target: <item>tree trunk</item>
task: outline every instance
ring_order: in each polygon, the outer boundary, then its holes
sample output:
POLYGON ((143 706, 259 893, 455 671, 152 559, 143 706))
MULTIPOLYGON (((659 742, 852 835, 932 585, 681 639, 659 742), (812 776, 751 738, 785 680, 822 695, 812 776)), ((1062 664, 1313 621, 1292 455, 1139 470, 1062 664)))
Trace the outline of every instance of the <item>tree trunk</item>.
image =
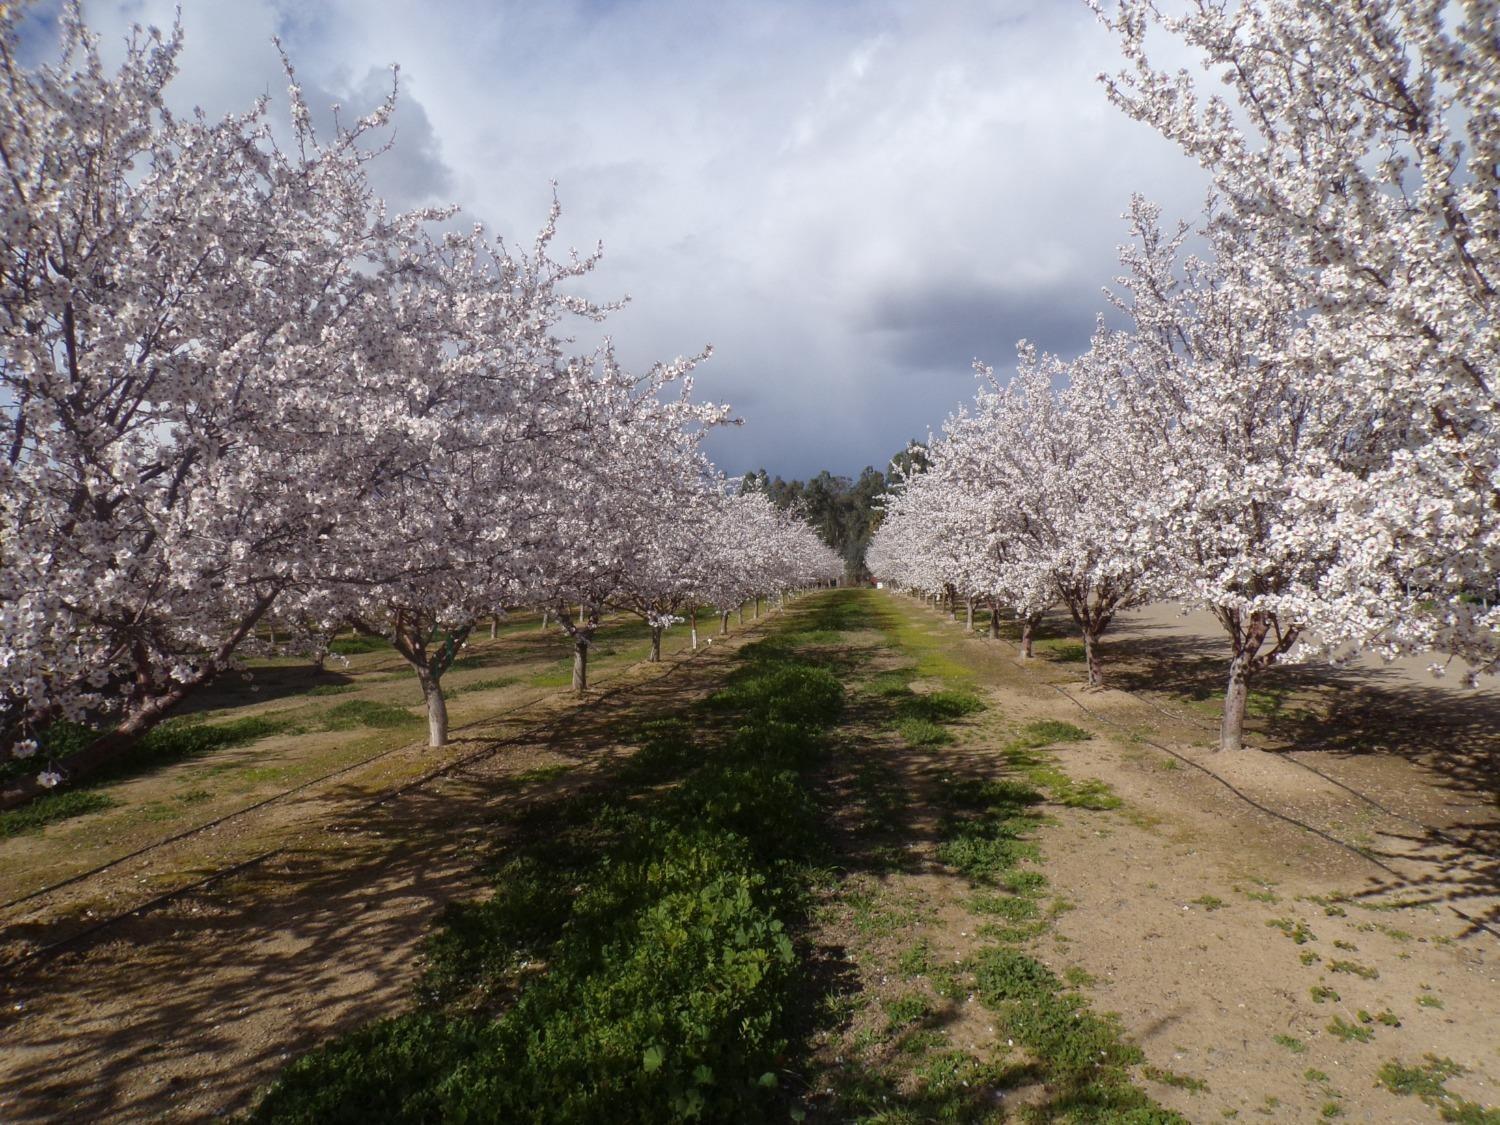
MULTIPOLYGON (((114 728, 103 733, 83 749, 68 756, 59 766, 69 784, 87 777, 132 748, 143 735, 162 721, 189 692, 189 685, 179 685, 164 695, 150 699, 128 714, 114 728)), ((9 809, 49 791, 38 780, 39 773, 29 773, 7 782, 0 794, 0 810, 9 809)))
POLYGON ((1230 667, 1221 726, 1220 749, 1237 751, 1243 748, 1244 720, 1252 676, 1272 663, 1294 643, 1299 630, 1294 628, 1283 632, 1272 615, 1253 612, 1247 621, 1242 621, 1237 613, 1227 618, 1221 616, 1221 622, 1229 625, 1235 652, 1230 667), (1267 654, 1259 655, 1272 627, 1276 628, 1276 642, 1267 654))
POLYGON ((574 641, 574 657, 572 677, 572 688, 580 694, 585 693, 587 686, 587 660, 589 640, 583 637, 576 637, 574 641))
MULTIPOLYGON (((279 590, 260 595, 255 604, 190 682, 175 682, 171 688, 138 702, 115 727, 95 739, 86 747, 68 757, 64 763, 67 780, 71 782, 86 777, 134 746, 140 737, 166 718, 191 691, 209 682, 218 674, 238 646, 252 636, 259 622, 272 605, 279 590)), ((41 784, 37 773, 29 773, 0 788, 0 811, 7 810, 47 791, 41 784)))
POLYGON ((578 609, 578 616, 577 623, 580 627, 584 625, 585 621, 585 608, 582 602, 580 603, 578 609))
POLYGON ((754 599, 754 619, 758 620, 760 616, 760 605, 761 599, 758 594, 754 599))
POLYGON ((1036 619, 1033 615, 1022 620, 1020 647, 1020 655, 1022 659, 1032 659, 1034 655, 1034 635, 1036 619))
POLYGON ((448 743, 448 717, 446 703, 439 678, 427 674, 419 677, 423 688, 426 704, 429 732, 429 747, 436 748, 444 746, 448 743))
POLYGON ((998 604, 995 598, 989 598, 988 603, 990 615, 988 632, 991 639, 998 639, 1000 636, 998 604))
POLYGON ((1250 680, 1250 659, 1243 651, 1231 662, 1221 727, 1220 750, 1237 751, 1243 749, 1243 736, 1244 720, 1250 680))
POLYGON ((974 633, 974 599, 972 596, 967 598, 966 603, 966 631, 970 633, 974 633))
POLYGON ((730 611, 722 611, 721 614, 719 636, 728 636, 728 631, 730 611))
POLYGON ((662 628, 659 624, 651 627, 650 634, 651 641, 650 654, 648 658, 648 662, 660 662, 661 658, 661 646, 662 628))
POLYGON ((490 639, 493 640, 497 638, 498 624, 498 615, 491 615, 490 634, 490 639))
POLYGON ((696 624, 696 607, 690 611, 690 625, 691 647, 694 652, 698 647, 698 634, 696 624))
POLYGON ((1084 631, 1083 635, 1088 676, 1088 683, 1091 688, 1098 688, 1104 686, 1104 677, 1100 657, 1098 636, 1088 631, 1084 631))
POLYGON ((738 624, 743 625, 744 623, 744 604, 742 601, 738 606, 737 612, 738 614, 738 624))
POLYGON ((542 616, 541 630, 545 632, 549 623, 550 613, 549 609, 544 608, 542 616))

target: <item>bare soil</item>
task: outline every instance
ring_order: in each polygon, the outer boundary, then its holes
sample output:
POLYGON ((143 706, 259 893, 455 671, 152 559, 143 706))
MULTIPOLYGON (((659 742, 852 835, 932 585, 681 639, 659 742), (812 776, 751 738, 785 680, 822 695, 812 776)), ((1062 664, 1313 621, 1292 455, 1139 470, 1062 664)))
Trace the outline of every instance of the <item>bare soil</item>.
POLYGON ((0 1121, 192 1121, 241 1110, 286 1061, 331 1035, 407 1006, 420 969, 420 943, 444 904, 482 891, 477 869, 498 810, 565 786, 585 785, 596 768, 617 752, 606 731, 624 715, 675 706, 719 682, 729 652, 755 633, 748 624, 737 636, 665 664, 630 666, 582 703, 556 694, 489 726, 473 720, 453 744, 438 752, 411 745, 336 784, 153 852, 18 908, 0 922, 0 1121), (148 900, 157 886, 176 886, 272 848, 271 858, 117 923, 55 956, 26 961, 37 949, 115 910, 148 900), (471 763, 372 807, 371 798, 465 758, 471 763))
MULTIPOLYGON (((1155 619, 1126 620, 1105 646, 1111 689, 1087 692, 1062 622, 1050 622, 1033 661, 1020 662, 1013 644, 964 635, 962 624, 897 594, 872 595, 951 659, 990 708, 955 725, 956 745, 915 749, 853 717, 831 786, 858 792, 858 755, 879 753, 906 794, 901 827, 876 842, 907 851, 901 864, 867 862, 853 842, 811 936, 849 1009, 844 1027, 818 1045, 820 1067, 889 1060, 903 1052, 903 1037, 884 1034, 891 1007, 914 990, 929 996, 947 1047, 983 1058, 1007 1057, 1013 1046, 973 999, 944 992, 941 974, 903 974, 901 956, 925 939, 935 968, 965 959, 978 942, 969 886, 933 861, 937 809, 925 796, 932 779, 954 769, 1003 776, 1002 748, 1020 726, 1043 718, 1073 722, 1093 735, 1053 754, 1070 777, 1106 781, 1125 802, 1111 813, 1054 807, 1038 837, 1056 915, 1030 952, 1078 982, 1097 1009, 1114 1011, 1148 1058, 1140 1077, 1154 1097, 1192 1119, 1438 1121, 1440 1109, 1377 1084, 1381 1064, 1447 1057, 1464 1068, 1446 1088, 1483 1107, 1500 1104, 1500 981, 1496 981, 1500 835, 1494 772, 1500 719, 1493 697, 1384 668, 1280 669, 1258 687, 1248 752, 1231 758, 1211 750, 1222 659, 1212 639, 1155 619)), ((0 919, 4 990, 0 1021, 0 1121, 196 1119, 240 1109, 285 1060, 331 1034, 404 1007, 420 966, 420 941, 444 903, 480 890, 474 867, 500 808, 588 780, 613 753, 606 723, 710 691, 746 631, 662 677, 644 666, 626 674, 623 689, 582 709, 555 699, 491 724, 502 698, 479 698, 450 756, 496 752, 393 801, 369 808, 370 795, 433 767, 429 751, 403 750, 274 816, 155 852, 146 866, 125 864, 0 919), (112 907, 128 905, 270 847, 273 858, 105 931, 60 957, 21 964, 18 958, 112 907)), ((1042 1100, 1019 1066, 995 1113, 1042 1100)))
POLYGON ((1105 650, 1111 689, 1088 691, 1078 663, 1046 659, 1048 649, 1068 655, 1065 625, 1055 620, 1040 659, 1022 662, 1014 645, 975 638, 917 602, 895 600, 953 637, 964 660, 982 671, 996 709, 1019 722, 1051 717, 1079 724, 1094 735, 1057 753, 1068 773, 1107 781, 1127 804, 1113 815, 1061 810, 1043 837, 1047 876, 1077 907, 1060 918, 1047 960, 1080 966, 1098 980, 1090 992, 1098 1008, 1117 1011, 1152 1066, 1207 1082, 1204 1091, 1155 1084, 1151 1094, 1194 1121, 1263 1114, 1275 1120, 1438 1121, 1438 1109, 1380 1087, 1375 1071, 1390 1059, 1418 1065, 1430 1054, 1464 1067, 1447 1089, 1485 1107, 1500 1105, 1500 943, 1500 879, 1495 767, 1500 764, 1500 696, 1400 668, 1307 666, 1275 670, 1262 685, 1264 705, 1248 726, 1257 749, 1232 756, 1214 751, 1216 693, 1229 660, 1215 636, 1172 627, 1165 613, 1127 619, 1105 650), (1345 1038, 1329 1029, 1337 1018, 1368 1033, 1368 1041, 1345 1038))

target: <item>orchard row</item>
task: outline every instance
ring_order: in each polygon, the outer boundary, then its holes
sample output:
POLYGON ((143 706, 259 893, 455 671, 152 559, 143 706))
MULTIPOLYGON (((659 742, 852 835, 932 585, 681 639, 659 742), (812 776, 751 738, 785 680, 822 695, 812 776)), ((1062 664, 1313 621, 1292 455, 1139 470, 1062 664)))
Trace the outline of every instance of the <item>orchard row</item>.
POLYGON ((0 415, 4 428, 0 475, 0 767, 6 806, 109 761, 197 689, 262 647, 271 627, 313 653, 344 625, 389 638, 424 684, 435 744, 447 738, 440 680, 477 620, 514 605, 548 608, 574 639, 582 688, 589 641, 605 607, 632 608, 661 630, 689 603, 721 607, 834 577, 842 565, 811 531, 754 496, 735 498, 699 448, 705 429, 728 422, 727 408, 691 400, 692 358, 629 373, 608 346, 576 351, 566 325, 601 320, 612 310, 564 291, 596 265, 595 256, 553 255, 556 207, 531 246, 516 250, 446 208, 391 215, 370 186, 370 163, 384 158, 395 93, 372 115, 319 130, 288 61, 291 130, 273 128, 268 100, 225 120, 175 116, 164 98, 182 47, 181 33, 138 32, 118 70, 108 71, 76 5, 63 8, 64 51, 56 64, 25 67, 19 29, 26 5, 0 9, 0 415), (49 728, 87 723, 99 736, 64 762, 49 760, 49 728))
POLYGON ((1475 674, 1495 671, 1500 655, 1500 121, 1500 30, 1494 5, 1447 5, 1416 0, 1256 0, 1237 5, 1191 0, 1171 19, 1146 0, 1095 6, 1120 39, 1128 69, 1106 83, 1115 103, 1177 144, 1211 174, 1214 188, 1200 221, 1163 230, 1156 207, 1137 198, 1109 322, 1102 318, 1087 353, 1069 363, 1022 345, 1017 377, 1002 388, 983 367, 986 384, 925 452, 925 468, 888 499, 886 517, 868 556, 872 571, 897 585, 1009 607, 1023 623, 1023 639, 1047 607, 1066 606, 1085 642, 1091 683, 1104 678, 1097 642, 1119 611, 1153 598, 1210 609, 1232 640, 1221 745, 1238 748, 1251 678, 1288 656, 1423 652, 1466 658, 1475 674), (1150 63, 1147 34, 1172 35, 1213 75, 1209 92, 1150 63))

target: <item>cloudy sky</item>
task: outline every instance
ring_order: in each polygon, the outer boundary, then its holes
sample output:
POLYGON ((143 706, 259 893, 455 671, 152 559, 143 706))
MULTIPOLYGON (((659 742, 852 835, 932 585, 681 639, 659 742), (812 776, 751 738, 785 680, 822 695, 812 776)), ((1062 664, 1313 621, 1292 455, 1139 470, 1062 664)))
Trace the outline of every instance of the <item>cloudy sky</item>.
MULTIPOLYGON (((1010 368, 1019 338, 1070 355, 1084 348, 1111 276, 1131 192, 1162 202, 1167 216, 1190 216, 1200 203, 1205 180, 1177 151, 1109 106, 1095 75, 1119 65, 1115 45, 1079 0, 489 0, 182 0, 186 47, 173 101, 217 113, 242 108, 261 92, 285 101, 273 35, 281 37, 311 98, 362 111, 378 102, 399 62, 402 92, 395 148, 377 177, 382 190, 399 205, 451 200, 499 231, 526 238, 541 224, 556 180, 565 244, 606 249, 589 295, 632 298, 607 328, 633 365, 716 347, 697 379, 701 397, 731 402, 746 424, 711 440, 713 457, 730 474, 762 466, 782 475, 857 471, 922 436, 973 391, 972 360, 1010 368)), ((115 45, 133 22, 170 25, 172 0, 84 0, 87 20, 115 45)), ((41 4, 29 47, 42 42, 49 5, 41 4)))

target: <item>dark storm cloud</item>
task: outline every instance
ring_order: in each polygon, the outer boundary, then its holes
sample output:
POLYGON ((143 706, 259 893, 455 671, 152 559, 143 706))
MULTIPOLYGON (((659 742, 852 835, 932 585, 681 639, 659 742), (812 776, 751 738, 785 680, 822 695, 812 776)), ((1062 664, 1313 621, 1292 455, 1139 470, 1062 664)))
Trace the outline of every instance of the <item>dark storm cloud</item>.
POLYGON ((940 369, 964 370, 976 358, 994 367, 1009 367, 1014 360, 1017 341, 1026 338, 1042 350, 1073 357, 1087 348, 1099 299, 1090 301, 1088 286, 1077 281, 1019 293, 995 286, 942 284, 929 289, 878 295, 869 309, 867 323, 870 332, 885 336, 894 360, 917 371, 940 369))
MULTIPOLYGON (((398 97, 390 131, 372 135, 372 146, 392 142, 390 153, 368 164, 372 188, 396 211, 449 202, 453 187, 453 175, 443 158, 441 146, 428 114, 407 81, 398 83, 398 97)), ((377 109, 392 92, 392 72, 388 69, 370 69, 361 80, 340 90, 308 85, 304 92, 319 128, 325 133, 333 126, 332 106, 339 106, 339 119, 347 129, 361 117, 377 109)))
MULTIPOLYGON (((1006 377, 1020 337, 1069 356, 1083 349, 1104 299, 1133 190, 1160 201, 1168 218, 1194 214, 1204 180, 1176 150, 1108 105, 1095 75, 1119 67, 1118 49, 1079 0, 872 0, 868 3, 809 4, 795 0, 633 0, 629 3, 438 0, 420 7, 405 0, 183 0, 187 44, 176 101, 222 112, 285 89, 270 36, 282 34, 306 89, 363 111, 384 94, 387 64, 402 64, 396 150, 373 165, 374 182, 399 205, 450 199, 497 231, 526 243, 545 219, 555 180, 564 210, 558 247, 605 245, 605 259, 581 289, 594 299, 634 298, 605 328, 636 367, 715 344, 716 357, 699 371, 699 395, 733 403, 747 424, 709 443, 725 470, 855 471, 935 426, 975 389, 969 362, 979 356, 1006 377)), ((171 24, 172 0, 92 1, 88 17, 118 41, 130 19, 171 24)), ((599 330, 583 325, 579 345, 597 340, 599 330)))

